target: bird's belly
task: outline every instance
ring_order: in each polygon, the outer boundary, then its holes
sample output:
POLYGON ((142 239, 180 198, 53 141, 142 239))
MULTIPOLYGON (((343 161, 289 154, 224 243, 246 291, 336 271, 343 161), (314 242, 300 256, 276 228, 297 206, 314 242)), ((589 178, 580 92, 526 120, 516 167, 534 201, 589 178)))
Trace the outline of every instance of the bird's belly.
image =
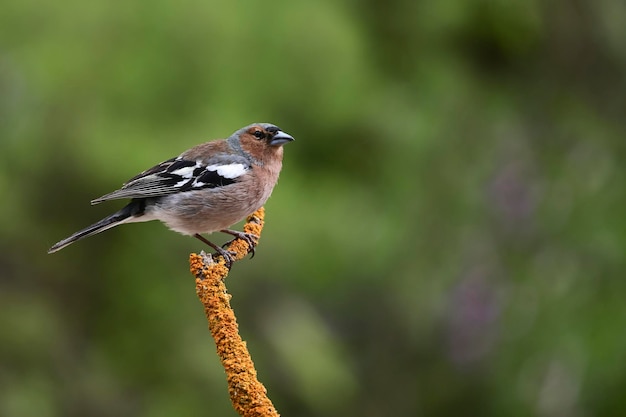
POLYGON ((163 197, 155 201, 150 214, 164 223, 170 229, 185 235, 192 235, 198 233, 209 233, 227 228, 242 220, 262 206, 268 198, 264 196, 258 196, 261 198, 237 198, 231 194, 217 193, 208 198, 206 194, 201 194, 194 191, 163 197))

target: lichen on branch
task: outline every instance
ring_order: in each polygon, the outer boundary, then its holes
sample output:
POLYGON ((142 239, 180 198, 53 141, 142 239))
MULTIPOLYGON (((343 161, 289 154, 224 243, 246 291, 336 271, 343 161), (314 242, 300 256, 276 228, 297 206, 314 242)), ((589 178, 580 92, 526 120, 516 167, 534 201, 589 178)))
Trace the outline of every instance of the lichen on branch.
MULTIPOLYGON (((279 415, 268 396, 265 387, 258 381, 255 368, 245 343, 238 333, 238 327, 235 315, 230 305, 230 297, 223 282, 229 271, 222 256, 217 256, 215 261, 211 255, 192 253, 190 257, 190 269, 196 280, 196 293, 203 305, 208 322, 210 331, 215 341, 218 355, 226 373, 230 397, 234 408, 240 415, 248 417, 278 417, 279 415)), ((261 208, 247 218, 243 231, 260 237, 264 222, 264 209, 261 208)), ((242 239, 235 239, 228 245, 227 250, 234 252, 233 260, 239 260, 245 257, 251 249, 246 241, 242 239)))

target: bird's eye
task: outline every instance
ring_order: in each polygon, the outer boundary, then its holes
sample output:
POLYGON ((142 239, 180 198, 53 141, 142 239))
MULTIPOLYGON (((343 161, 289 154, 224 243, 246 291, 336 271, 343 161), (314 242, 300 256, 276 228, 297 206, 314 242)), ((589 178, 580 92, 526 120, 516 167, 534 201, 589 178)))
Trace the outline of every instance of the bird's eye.
POLYGON ((262 131, 258 130, 254 132, 254 136, 258 139, 262 139, 264 137, 264 133, 262 131))

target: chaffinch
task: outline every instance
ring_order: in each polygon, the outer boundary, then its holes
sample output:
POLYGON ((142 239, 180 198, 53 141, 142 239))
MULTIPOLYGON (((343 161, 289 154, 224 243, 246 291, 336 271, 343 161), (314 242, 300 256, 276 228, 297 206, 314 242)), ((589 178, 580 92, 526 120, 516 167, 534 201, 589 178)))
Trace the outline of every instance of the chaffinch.
POLYGON ((266 123, 256 123, 236 131, 229 138, 200 144, 184 152, 179 156, 163 162, 133 177, 119 189, 92 201, 92 205, 115 199, 131 198, 131 202, 115 213, 57 243, 49 249, 48 253, 53 253, 81 239, 101 232, 123 223, 160 220, 170 229, 185 235, 192 235, 216 250, 225 258, 228 268, 233 263, 230 254, 201 235, 220 231, 248 241, 253 254, 255 236, 227 229, 264 205, 277 182, 282 165, 283 145, 295 139, 274 125, 266 123))

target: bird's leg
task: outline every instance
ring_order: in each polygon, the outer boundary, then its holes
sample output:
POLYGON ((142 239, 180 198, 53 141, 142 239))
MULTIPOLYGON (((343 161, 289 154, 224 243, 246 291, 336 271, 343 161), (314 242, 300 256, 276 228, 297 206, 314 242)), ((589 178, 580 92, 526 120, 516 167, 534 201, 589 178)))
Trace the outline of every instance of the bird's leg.
POLYGON ((201 235, 197 233, 193 235, 193 236, 214 249, 223 257, 226 263, 226 267, 230 270, 234 260, 232 256, 233 252, 230 252, 215 244, 211 242, 201 235))
POLYGON ((227 229, 223 229, 219 231, 223 233, 230 234, 236 238, 226 243, 224 246, 228 245, 236 239, 241 239, 245 241, 249 246, 249 250, 251 254, 251 260, 255 254, 255 247, 258 241, 259 236, 251 233, 247 233, 239 231, 227 229))

